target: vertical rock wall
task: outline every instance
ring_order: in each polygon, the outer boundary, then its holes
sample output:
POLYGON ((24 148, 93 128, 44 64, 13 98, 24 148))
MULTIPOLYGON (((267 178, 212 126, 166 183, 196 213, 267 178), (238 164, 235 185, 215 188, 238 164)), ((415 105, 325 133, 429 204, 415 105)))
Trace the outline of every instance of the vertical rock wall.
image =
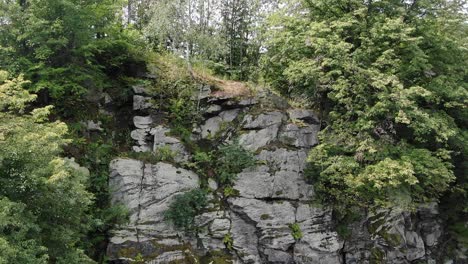
POLYGON ((210 142, 219 144, 236 140, 245 148, 255 153, 257 164, 239 173, 233 187, 239 194, 226 198, 213 180, 208 180, 211 190, 210 203, 206 210, 196 218, 198 233, 188 235, 175 229, 164 220, 164 213, 174 196, 200 186, 200 177, 183 166, 192 156, 180 139, 169 135, 170 128, 162 122, 161 113, 151 107, 152 96, 141 87, 134 87, 134 129, 130 135, 135 141, 134 152, 156 151, 160 148, 168 148, 176 153, 174 164, 160 162, 153 164, 131 159, 116 159, 110 165, 111 174, 110 185, 113 195, 112 202, 124 204, 130 210, 130 223, 113 231, 107 254, 113 263, 129 263, 139 255, 149 263, 361 263, 436 263, 432 256, 436 253, 443 230, 438 216, 437 205, 431 204, 414 214, 398 211, 384 211, 364 216, 362 220, 350 225, 351 237, 345 241, 337 235, 330 210, 311 203, 314 197, 313 186, 306 182, 303 173, 309 150, 318 143, 317 134, 320 128, 319 120, 311 111, 291 108, 282 98, 266 92, 247 98, 219 98, 206 94, 202 102, 203 122, 195 124, 192 137, 195 142, 210 142), (227 245, 226 238, 231 239, 232 247, 227 245))

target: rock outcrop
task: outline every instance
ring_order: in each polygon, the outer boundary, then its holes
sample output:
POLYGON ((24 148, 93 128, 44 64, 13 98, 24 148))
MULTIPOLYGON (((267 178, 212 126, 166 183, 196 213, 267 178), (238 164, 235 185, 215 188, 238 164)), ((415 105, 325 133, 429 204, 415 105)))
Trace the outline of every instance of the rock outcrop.
POLYGON ((193 158, 180 139, 170 135, 170 128, 149 112, 144 112, 151 108, 151 94, 142 87, 135 87, 134 107, 135 113, 133 130, 131 136, 135 141, 134 152, 155 152, 165 147, 175 153, 173 164, 162 162, 151 164, 132 159, 115 159, 110 165, 111 174, 109 183, 112 193, 112 203, 125 205, 130 211, 130 221, 128 225, 113 230, 108 249, 108 255, 112 263, 129 263, 138 256, 150 263, 339 263, 438 263, 435 258, 443 231, 436 203, 421 208, 415 213, 392 210, 363 214, 361 219, 347 227, 350 235, 343 238, 338 234, 331 210, 311 202, 314 198, 314 188, 303 176, 309 150, 318 143, 317 134, 320 129, 320 122, 312 111, 289 107, 286 101, 277 96, 263 92, 250 98, 218 98, 205 94, 196 100, 202 100, 203 121, 194 126, 192 138, 195 142, 236 142, 255 154, 256 165, 245 169, 238 175, 232 186, 235 195, 226 196, 218 184, 210 177, 206 188, 210 189, 209 204, 203 212, 195 218, 196 231, 189 234, 177 230, 164 219, 164 213, 175 196, 201 186, 202 179, 185 165, 193 158))

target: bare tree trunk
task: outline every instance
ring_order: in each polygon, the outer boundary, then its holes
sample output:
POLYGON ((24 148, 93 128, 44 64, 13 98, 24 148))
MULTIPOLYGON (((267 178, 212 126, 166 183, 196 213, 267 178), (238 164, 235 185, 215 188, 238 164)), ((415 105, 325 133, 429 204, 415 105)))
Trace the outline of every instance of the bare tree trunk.
POLYGON ((188 5, 188 26, 187 30, 189 31, 186 38, 186 61, 188 70, 192 78, 194 77, 193 74, 191 62, 190 63, 191 56, 192 36, 191 36, 193 28, 192 21, 192 1, 190 0, 187 1, 188 5))
POLYGON ((132 3, 133 5, 132 1, 134 0, 128 0, 127 11, 127 25, 130 25, 131 21, 132 7, 132 3))

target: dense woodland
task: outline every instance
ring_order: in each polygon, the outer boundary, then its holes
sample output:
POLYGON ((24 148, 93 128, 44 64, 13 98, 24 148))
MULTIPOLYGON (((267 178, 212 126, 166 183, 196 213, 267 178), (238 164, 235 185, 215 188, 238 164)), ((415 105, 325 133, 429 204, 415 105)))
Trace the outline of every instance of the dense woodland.
MULTIPOLYGON (((451 241, 468 244, 468 184, 467 180, 468 122, 468 23, 466 2, 458 0, 218 0, 101 0, 0 0, 0 263, 106 263, 105 248, 109 229, 126 221, 126 208, 110 205, 107 183, 109 161, 125 150, 125 131, 90 139, 81 133, 80 122, 93 113, 93 95, 106 92, 124 102, 133 84, 142 82, 140 74, 160 59, 176 60, 192 74, 183 78, 193 78, 193 72, 202 71, 226 79, 248 82, 274 91, 296 104, 316 111, 321 119, 320 144, 312 150, 306 174, 315 187, 321 203, 332 208, 337 222, 352 221, 355 210, 396 207, 412 210, 422 202, 439 201, 450 230, 451 241), (65 157, 73 157, 85 170, 65 157)), ((183 137, 185 132, 182 127, 196 107, 182 91, 191 82, 176 76, 158 76, 162 83, 178 83, 177 91, 163 89, 175 97, 169 107, 183 137)), ((224 167, 220 165, 216 172, 222 175, 224 167)))

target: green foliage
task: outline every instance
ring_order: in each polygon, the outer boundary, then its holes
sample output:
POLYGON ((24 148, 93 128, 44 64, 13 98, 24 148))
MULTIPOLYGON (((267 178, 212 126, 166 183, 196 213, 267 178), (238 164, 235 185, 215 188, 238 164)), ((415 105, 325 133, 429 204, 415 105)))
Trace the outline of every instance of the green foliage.
POLYGON ((167 145, 157 147, 156 154, 159 158, 162 161, 166 161, 173 162, 176 155, 178 155, 167 145))
POLYGON ((252 153, 246 150, 238 144, 234 143, 220 147, 218 151, 216 164, 216 168, 215 168, 218 181, 222 184, 227 185, 231 184, 235 179, 237 174, 241 172, 246 168, 255 165, 255 161, 252 153))
POLYGON ((145 262, 145 261, 141 253, 138 253, 134 260, 133 262, 132 260, 132 263, 139 264, 144 264, 145 262))
POLYGON ((190 231, 195 228, 194 224, 194 220, 195 216, 199 214, 203 208, 207 205, 207 201, 206 194, 203 190, 199 189, 194 189, 183 194, 177 195, 172 202, 169 207, 165 214, 165 219, 173 223, 176 228, 182 229, 185 231, 190 231))
POLYGON ((451 226, 450 227, 450 231, 459 242, 465 247, 467 247, 468 245, 468 227, 465 222, 459 222, 451 226))
POLYGON ((0 205, 2 209, 0 215, 0 245, 4 250, 0 260, 10 263, 44 263, 48 260, 57 263, 91 263, 90 259, 79 248, 79 244, 90 227, 90 217, 87 213, 89 208, 92 203, 93 195, 87 191, 88 175, 85 171, 77 169, 71 162, 61 158, 62 147, 71 141, 65 138, 67 131, 66 124, 59 122, 48 122, 47 117, 51 107, 37 108, 31 111, 25 111, 30 108, 27 103, 33 101, 35 97, 19 89, 25 83, 21 77, 0 83, 0 97, 2 101, 0 116, 0 181, 0 205))
POLYGON ((32 82, 28 85, 29 91, 42 92, 41 100, 46 101, 53 99, 57 111, 64 115, 72 115, 76 109, 83 105, 86 96, 90 91, 99 92, 117 86, 123 86, 122 82, 115 75, 120 74, 134 75, 133 69, 141 68, 141 62, 136 47, 138 40, 126 30, 122 30, 117 12, 120 8, 118 1, 101 1, 97 3, 90 1, 61 0, 59 1, 36 0, 32 1, 8 1, 0 3, 1 8, 0 15, 3 21, 9 22, 0 26, 0 67, 4 68, 16 75, 22 73, 32 82))
POLYGON ((230 186, 226 186, 228 187, 225 187, 223 191, 224 197, 232 197, 237 196, 239 195, 239 191, 230 186))
POLYGON ((26 210, 26 206, 21 203, 17 203, 10 201, 7 197, 2 197, 0 200, 0 250, 3 254, 0 254, 0 263, 4 264, 11 263, 48 263, 47 248, 43 247, 39 242, 34 239, 34 236, 39 234, 40 230, 39 226, 35 223, 36 219, 31 213, 26 210), (11 230, 15 230, 15 232, 11 232, 11 230))
POLYGON ((268 51, 263 60, 265 79, 283 93, 309 99, 320 111, 327 126, 320 134, 320 145, 312 150, 309 157, 311 167, 307 173, 321 199, 339 210, 347 211, 353 205, 365 207, 394 207, 413 208, 419 203, 438 199, 455 181, 466 182, 465 176, 457 172, 463 167, 462 162, 466 144, 466 109, 467 87, 466 16, 459 2, 440 1, 418 2, 412 5, 399 1, 376 2, 350 1, 345 4, 341 1, 295 1, 270 18, 272 29, 269 33, 268 51))
POLYGON ((233 248, 233 238, 231 234, 232 233, 227 233, 223 238, 223 242, 228 250, 232 250, 233 248))
POLYGON ((179 97, 181 98, 171 99, 169 108, 170 114, 171 123, 172 127, 171 132, 181 137, 185 141, 190 141, 191 129, 193 123, 194 123, 196 115, 195 103, 189 98, 179 97))
POLYGON ((303 236, 302 232, 300 228, 299 224, 295 223, 291 224, 290 223, 289 227, 291 230, 291 234, 295 240, 298 240, 302 238, 303 236))

